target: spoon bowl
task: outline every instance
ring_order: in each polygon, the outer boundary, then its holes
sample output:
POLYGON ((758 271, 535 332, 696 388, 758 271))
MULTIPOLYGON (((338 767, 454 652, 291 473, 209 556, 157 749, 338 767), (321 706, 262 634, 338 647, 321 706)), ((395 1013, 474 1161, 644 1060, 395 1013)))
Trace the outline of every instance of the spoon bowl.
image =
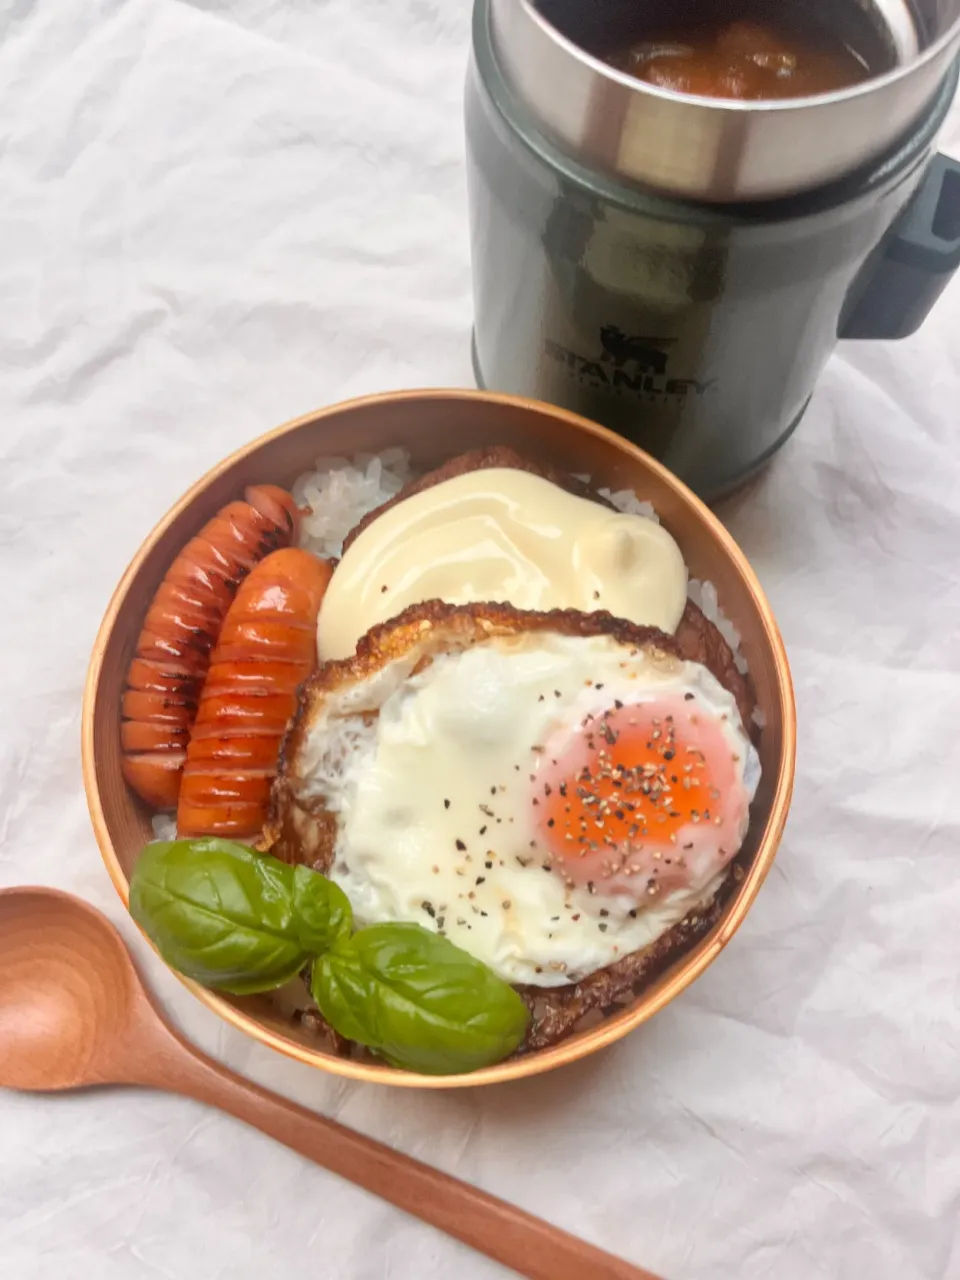
POLYGON ((119 934, 97 911, 72 896, 52 890, 17 887, 0 895, 0 1086, 28 1091, 54 1091, 110 1082, 117 1077, 109 1066, 128 1037, 139 989, 132 962, 119 934))

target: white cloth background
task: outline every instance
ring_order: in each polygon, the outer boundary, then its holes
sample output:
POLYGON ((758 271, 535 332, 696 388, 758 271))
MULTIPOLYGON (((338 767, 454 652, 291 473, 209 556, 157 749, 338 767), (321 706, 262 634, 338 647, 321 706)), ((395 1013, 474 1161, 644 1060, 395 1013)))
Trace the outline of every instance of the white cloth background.
MULTIPOLYGON (((144 954, 103 871, 85 812, 78 749, 81 689, 89 650, 112 588, 143 536, 190 482, 228 451, 286 418, 364 390, 470 382, 468 339, 471 309, 460 109, 469 20, 465 0, 8 0, 0 8, 0 747, 0 883, 47 882, 84 894, 122 926, 170 1012, 200 1044, 247 1074, 673 1278, 922 1280, 960 1276, 960 735, 960 280, 952 286, 919 336, 902 344, 847 346, 833 359, 799 434, 760 483, 723 512, 771 594, 795 669, 801 725, 797 800, 778 862, 742 932, 705 977, 650 1025, 601 1058, 519 1087, 432 1096, 352 1087, 282 1060, 226 1029, 144 954)), ((0 1273, 8 1280, 422 1280, 503 1275, 498 1268, 220 1115, 168 1096, 106 1093, 47 1099, 0 1093, 0 1273)), ((960 114, 955 114, 944 145, 960 151, 960 114)))

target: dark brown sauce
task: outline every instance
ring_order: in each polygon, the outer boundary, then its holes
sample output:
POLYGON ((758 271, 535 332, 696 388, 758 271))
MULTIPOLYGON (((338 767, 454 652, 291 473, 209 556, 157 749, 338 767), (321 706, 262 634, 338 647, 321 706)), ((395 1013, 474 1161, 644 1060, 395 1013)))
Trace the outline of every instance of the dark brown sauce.
POLYGON ((607 55, 605 60, 611 65, 655 86, 684 94, 740 100, 773 100, 806 97, 835 91, 860 83, 877 71, 826 27, 778 18, 770 22, 765 8, 763 21, 702 18, 678 28, 665 24, 625 49, 607 55))

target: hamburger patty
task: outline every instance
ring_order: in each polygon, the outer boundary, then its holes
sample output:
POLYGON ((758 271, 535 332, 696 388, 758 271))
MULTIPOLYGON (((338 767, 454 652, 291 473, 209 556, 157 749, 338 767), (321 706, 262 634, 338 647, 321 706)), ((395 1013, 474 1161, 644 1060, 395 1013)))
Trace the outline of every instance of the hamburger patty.
MULTIPOLYGON (((274 786, 270 817, 265 834, 269 852, 290 863, 305 863, 324 873, 332 866, 337 834, 337 818, 327 810, 322 796, 310 792, 299 775, 298 762, 310 729, 330 698, 338 698, 369 679, 388 663, 408 658, 413 672, 438 653, 462 649, 495 636, 525 631, 549 631, 575 636, 611 635, 618 643, 633 647, 650 647, 683 658, 688 647, 695 662, 711 656, 719 680, 732 669, 743 684, 728 646, 701 613, 702 627, 691 626, 674 636, 601 613, 586 614, 575 611, 524 612, 507 605, 450 605, 432 601, 410 607, 395 620, 378 626, 362 638, 352 658, 324 664, 301 690, 299 712, 285 742, 280 773, 274 786)), ((517 987, 531 1012, 531 1024, 520 1052, 529 1052, 555 1044, 573 1032, 581 1018, 593 1010, 611 1012, 636 994, 713 927, 742 871, 735 861, 714 901, 694 911, 650 945, 566 988, 517 987)), ((325 1034, 325 1024, 313 1015, 304 1023, 325 1034)), ((348 1043, 330 1040, 338 1053, 350 1053, 348 1043)))
POLYGON ((704 665, 724 688, 735 698, 744 727, 749 735, 753 730, 753 718, 756 707, 756 698, 750 681, 737 667, 733 652, 716 625, 708 620, 700 608, 689 599, 674 636, 679 655, 686 660, 704 665))
MULTIPOLYGON (((317 700, 344 680, 358 680, 415 640, 423 624, 447 626, 453 607, 431 602, 413 607, 393 621, 376 628, 360 641, 355 658, 325 665, 301 692, 300 710, 284 749, 282 769, 275 785, 267 835, 273 854, 292 862, 306 862, 322 872, 330 868, 336 837, 336 820, 314 801, 300 795, 285 763, 297 749, 298 735, 317 700)), ((635 952, 571 986, 551 989, 518 987, 531 1012, 531 1024, 520 1054, 546 1048, 572 1034, 580 1020, 596 1009, 611 1014, 621 1009, 715 925, 744 870, 737 859, 712 903, 690 914, 644 950, 635 952)), ((749 679, 738 670, 734 655, 719 629, 689 600, 674 636, 640 627, 604 614, 585 615, 566 610, 543 615, 525 615, 507 606, 467 606, 472 626, 483 620, 497 627, 515 628, 519 618, 538 619, 533 625, 577 635, 609 634, 625 643, 651 644, 688 661, 702 664, 735 699, 744 725, 749 733, 757 702, 749 679)), ((520 455, 508 446, 496 446, 462 454, 404 487, 395 497, 363 518, 345 538, 344 552, 374 520, 397 504, 436 485, 478 469, 512 468, 541 476, 566 491, 608 507, 613 505, 575 477, 520 455)), ((330 1032, 316 1010, 303 1023, 328 1036, 333 1052, 349 1057, 351 1045, 330 1032)), ((468 625, 463 616, 457 626, 468 625)))

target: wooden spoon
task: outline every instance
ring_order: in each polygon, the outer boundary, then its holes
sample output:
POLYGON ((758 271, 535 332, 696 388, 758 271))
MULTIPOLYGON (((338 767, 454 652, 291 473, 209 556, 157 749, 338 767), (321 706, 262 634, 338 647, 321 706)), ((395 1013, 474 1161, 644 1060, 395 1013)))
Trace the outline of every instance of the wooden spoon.
POLYGON ((653 1276, 473 1187, 253 1084, 199 1052, 165 1021, 142 984, 120 935, 103 915, 81 900, 54 890, 24 887, 0 891, 0 1087, 43 1092, 112 1084, 153 1086, 214 1105, 334 1172, 533 1280, 657 1280, 653 1276))

